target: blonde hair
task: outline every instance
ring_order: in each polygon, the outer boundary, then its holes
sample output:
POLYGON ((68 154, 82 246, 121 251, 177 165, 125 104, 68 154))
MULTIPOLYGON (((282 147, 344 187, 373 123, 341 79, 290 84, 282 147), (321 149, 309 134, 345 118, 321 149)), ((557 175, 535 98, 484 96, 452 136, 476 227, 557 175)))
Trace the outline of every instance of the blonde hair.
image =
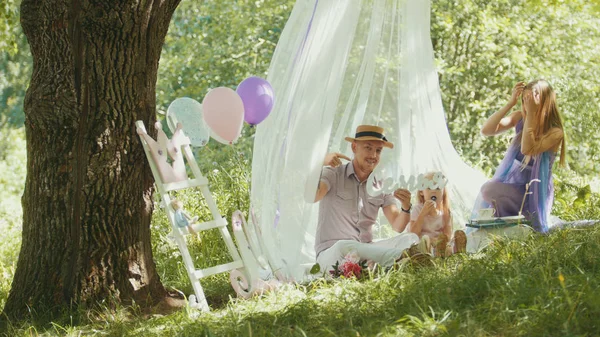
MULTIPOLYGON (((537 118, 537 123, 538 127, 534 134, 536 138, 540 137, 553 128, 560 128, 563 132, 563 136, 560 147, 560 166, 564 167, 566 162, 566 143, 563 125, 556 101, 556 95, 550 84, 545 79, 538 79, 528 83, 524 89, 524 91, 537 89, 540 99, 538 109, 532 117, 537 118)), ((525 156, 523 160, 523 169, 527 166, 532 156, 525 156)))
MULTIPOLYGON (((451 225, 451 221, 452 217, 451 211, 449 207, 449 201, 448 196, 447 189, 445 186, 442 190, 442 201, 441 201, 443 216, 443 220, 444 226, 451 225)), ((422 194, 423 190, 417 190, 417 197, 420 204, 423 205, 425 201, 423 193, 422 194)), ((441 172, 428 172, 422 176, 432 181, 433 176, 437 173, 441 174, 441 172)))

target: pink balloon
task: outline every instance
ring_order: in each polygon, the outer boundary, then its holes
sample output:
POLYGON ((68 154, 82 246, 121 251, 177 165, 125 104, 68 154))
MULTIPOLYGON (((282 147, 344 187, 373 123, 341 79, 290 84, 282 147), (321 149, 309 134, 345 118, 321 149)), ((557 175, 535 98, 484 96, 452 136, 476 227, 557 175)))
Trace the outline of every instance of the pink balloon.
POLYGON ((232 145, 232 142, 228 141, 227 141, 219 136, 213 131, 210 132, 210 137, 214 140, 222 144, 227 145, 232 145))
POLYGON ((210 90, 204 98, 202 105, 203 107, 203 116, 204 120, 214 133, 224 140, 230 143, 234 141, 240 136, 243 125, 244 117, 244 110, 243 103, 239 95, 232 89, 225 87, 220 87, 210 90))

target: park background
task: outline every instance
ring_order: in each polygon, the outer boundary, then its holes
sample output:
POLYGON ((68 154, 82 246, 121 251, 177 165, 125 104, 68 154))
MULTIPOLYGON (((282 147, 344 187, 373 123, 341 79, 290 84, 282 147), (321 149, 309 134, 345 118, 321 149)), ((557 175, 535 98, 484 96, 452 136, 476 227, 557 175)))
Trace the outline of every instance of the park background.
MULTIPOLYGON (((434 268, 391 273, 375 280, 323 282, 304 286, 292 286, 278 293, 247 301, 235 299, 226 274, 215 276, 203 282, 213 313, 204 315, 186 309, 171 315, 146 315, 127 308, 99 308, 47 322, 34 320, 7 325, 10 335, 53 334, 68 335, 206 335, 377 335, 439 335, 594 335, 600 328, 593 318, 600 314, 599 270, 595 262, 600 243, 598 226, 564 229, 543 237, 535 235, 523 242, 500 241, 482 256, 458 257, 438 262, 434 268)), ((445 112, 453 145, 466 162, 491 176, 510 140, 510 135, 484 139, 478 131, 485 118, 505 104, 516 81, 546 78, 555 89, 567 136, 568 167, 555 170, 556 196, 552 213, 567 221, 600 218, 600 9, 598 1, 433 0, 431 31, 445 112)), ((250 1, 239 0, 199 1, 183 0, 174 13, 161 56, 156 94, 157 112, 163 115, 174 98, 188 96, 200 101, 211 88, 226 86, 234 89, 246 76, 265 76, 279 37, 295 1, 278 0, 250 1)), ((0 190, 0 309, 6 303, 19 252, 22 220, 21 197, 27 172, 23 103, 32 68, 31 54, 19 23, 19 0, 3 0, 0 7, 0 190)), ((212 193, 226 219, 235 209, 248 210, 254 128, 245 125, 240 140, 232 147, 213 142, 195 152, 203 173, 209 178, 212 193)), ((163 283, 188 295, 192 290, 176 246, 166 238, 170 228, 164 211, 156 206, 151 226, 154 256, 163 283)), ((227 258, 215 232, 208 232, 193 245, 197 266, 219 263, 227 258)), ((194 213, 206 218, 210 215, 196 192, 181 195, 194 213)))

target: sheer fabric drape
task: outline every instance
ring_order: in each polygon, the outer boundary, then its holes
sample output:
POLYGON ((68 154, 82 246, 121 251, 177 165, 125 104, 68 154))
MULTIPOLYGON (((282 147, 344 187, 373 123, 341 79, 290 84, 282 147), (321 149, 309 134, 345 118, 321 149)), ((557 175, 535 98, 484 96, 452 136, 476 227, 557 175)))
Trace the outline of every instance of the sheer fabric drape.
POLYGON ((341 152, 352 157, 352 152, 344 137, 352 135, 359 124, 373 124, 385 127, 387 139, 396 145, 393 150, 385 149, 376 173, 381 178, 390 177, 397 181, 401 175, 409 176, 434 170, 442 171, 448 179, 448 188, 456 226, 463 226, 485 176, 465 164, 453 147, 446 124, 430 36, 430 3, 423 0, 298 0, 283 31, 270 66, 268 78, 274 89, 276 101, 270 116, 257 127, 253 156, 250 222, 253 229, 252 241, 256 254, 268 260, 272 270, 289 279, 300 281, 306 277, 307 266, 314 263, 314 242, 318 205, 313 203, 323 158, 327 152, 341 152))

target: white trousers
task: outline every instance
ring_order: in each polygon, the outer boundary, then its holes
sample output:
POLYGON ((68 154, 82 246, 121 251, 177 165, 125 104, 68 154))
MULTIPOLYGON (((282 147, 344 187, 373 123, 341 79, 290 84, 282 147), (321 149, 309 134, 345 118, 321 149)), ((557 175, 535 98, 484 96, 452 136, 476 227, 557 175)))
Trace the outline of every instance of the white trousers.
POLYGON ((403 233, 392 238, 370 243, 363 243, 352 240, 341 240, 337 242, 331 247, 321 252, 317 258, 317 262, 321 268, 321 272, 329 272, 337 262, 341 263, 346 255, 350 253, 355 253, 362 259, 371 260, 384 267, 388 267, 392 265, 399 256, 400 258, 402 251, 419 242, 418 236, 413 233, 403 233))

